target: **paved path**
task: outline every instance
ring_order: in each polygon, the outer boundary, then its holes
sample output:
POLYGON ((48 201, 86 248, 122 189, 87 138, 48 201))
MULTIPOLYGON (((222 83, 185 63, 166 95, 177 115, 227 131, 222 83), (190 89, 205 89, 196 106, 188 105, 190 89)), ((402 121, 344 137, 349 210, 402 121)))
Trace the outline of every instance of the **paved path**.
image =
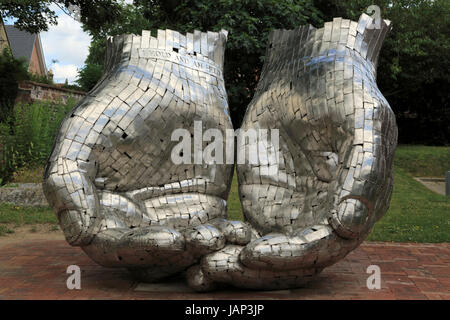
POLYGON ((47 240, 38 239, 30 241, 9 243, 0 247, 0 300, 7 299, 188 299, 441 299, 450 300, 450 244, 408 244, 386 243, 366 243, 351 253, 343 260, 333 266, 328 268, 316 279, 309 283, 308 287, 292 290, 268 291, 244 291, 236 289, 228 289, 217 292, 200 294, 192 292, 180 281, 155 284, 142 284, 134 282, 129 276, 127 272, 120 269, 105 269, 95 264, 78 248, 71 247, 62 240, 47 240), (66 268, 70 265, 79 265, 82 271, 81 290, 67 290, 66 285, 67 276, 66 268), (378 265, 381 269, 381 290, 368 290, 365 282, 369 276, 366 272, 368 265, 378 265))
POLYGON ((430 190, 436 193, 441 195, 445 195, 446 193, 445 178, 435 178, 419 177, 414 178, 414 179, 422 184, 430 190))

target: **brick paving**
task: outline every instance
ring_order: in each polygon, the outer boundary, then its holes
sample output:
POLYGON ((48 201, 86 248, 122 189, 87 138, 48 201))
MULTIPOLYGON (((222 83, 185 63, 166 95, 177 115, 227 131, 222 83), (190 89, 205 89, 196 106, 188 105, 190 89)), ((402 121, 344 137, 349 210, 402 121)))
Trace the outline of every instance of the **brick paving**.
POLYGON ((78 248, 70 247, 64 240, 35 240, 30 241, 10 243, 0 247, 0 299, 184 299, 368 299, 423 299, 450 300, 450 244, 429 244, 365 243, 338 263, 324 270, 321 275, 309 283, 306 287, 292 290, 266 291, 252 291, 227 288, 213 293, 193 293, 180 281, 169 281, 157 284, 144 284, 135 282, 124 269, 106 269, 95 264, 78 248), (81 290, 68 290, 66 286, 67 277, 66 270, 69 265, 79 265, 82 271, 81 290), (365 282, 369 276, 366 272, 368 265, 378 265, 381 269, 381 290, 368 290, 365 282))

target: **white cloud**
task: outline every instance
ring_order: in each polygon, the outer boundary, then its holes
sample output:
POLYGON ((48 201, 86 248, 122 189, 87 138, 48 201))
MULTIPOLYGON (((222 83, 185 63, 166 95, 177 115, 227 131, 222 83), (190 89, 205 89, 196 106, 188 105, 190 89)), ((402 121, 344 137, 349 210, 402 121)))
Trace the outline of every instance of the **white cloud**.
POLYGON ((73 64, 69 64, 63 65, 64 64, 54 63, 51 68, 53 72, 54 76, 54 82, 59 83, 63 83, 67 78, 69 83, 73 83, 76 79, 78 75, 78 68, 77 66, 73 64))
POLYGON ((81 24, 62 12, 62 11, 52 7, 58 14, 58 25, 50 27, 48 31, 41 33, 41 39, 46 62, 48 68, 53 70, 55 82, 64 82, 66 78, 72 83, 77 77, 77 69, 82 67, 89 51, 88 50, 91 39, 89 35, 82 30, 81 24), (53 59, 58 60, 58 63, 52 64, 53 59))

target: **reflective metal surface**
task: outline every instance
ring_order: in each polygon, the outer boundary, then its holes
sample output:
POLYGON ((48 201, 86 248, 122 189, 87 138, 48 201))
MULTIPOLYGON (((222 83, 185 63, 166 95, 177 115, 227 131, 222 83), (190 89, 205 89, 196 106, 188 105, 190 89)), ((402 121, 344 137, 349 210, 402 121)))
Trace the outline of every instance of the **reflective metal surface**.
POLYGON ((202 121, 203 128, 214 128, 223 133, 232 128, 222 73, 226 31, 204 33, 197 31, 185 35, 169 30, 159 30, 156 38, 148 31, 143 31, 141 36, 129 35, 108 39, 106 74, 89 95, 76 106, 63 122, 45 172, 44 191, 58 218, 67 240, 71 245, 80 246, 95 262, 108 267, 125 267, 142 280, 153 281, 186 270, 188 285, 199 291, 211 290, 222 284, 258 289, 290 288, 302 285, 323 269, 341 259, 365 239, 376 221, 383 216, 389 205, 393 185, 392 168, 397 139, 397 129, 393 113, 376 84, 376 66, 381 45, 390 28, 390 21, 382 21, 379 29, 366 28, 373 20, 364 13, 358 22, 336 18, 320 29, 304 26, 291 30, 274 30, 270 35, 265 64, 257 90, 243 121, 242 130, 279 129, 279 148, 266 140, 258 142, 257 162, 238 164, 239 191, 246 222, 228 221, 226 204, 233 172, 233 164, 174 164, 170 154, 178 142, 170 140, 173 130, 184 128, 194 136, 194 121, 202 121))
POLYGON ((141 279, 152 281, 180 271, 196 262, 201 255, 221 249, 228 242, 243 243, 241 237, 248 238, 242 222, 228 222, 223 220, 226 216, 226 202, 233 172, 233 165, 180 164, 175 166, 170 158, 172 149, 179 142, 171 141, 171 133, 176 129, 185 128, 193 134, 194 121, 202 121, 203 126, 224 131, 231 126, 222 71, 227 32, 198 32, 183 34, 170 30, 158 30, 157 37, 153 37, 149 31, 143 31, 141 36, 127 35, 108 39, 105 75, 89 95, 76 106, 64 120, 45 171, 44 190, 48 201, 54 209, 66 238, 71 245, 80 246, 95 262, 108 267, 126 267, 141 279))
POLYGON ((367 28, 373 19, 363 13, 358 23, 337 17, 320 29, 305 25, 294 30, 274 30, 270 35, 264 68, 256 93, 246 112, 242 129, 280 129, 279 161, 272 161, 267 156, 271 144, 257 146, 262 150, 260 164, 238 164, 239 191, 245 218, 259 233, 247 246, 229 245, 204 257, 200 265, 190 268, 189 284, 198 290, 213 289, 216 283, 225 283, 240 287, 259 289, 289 288, 299 286, 328 266, 343 258, 366 238, 375 222, 382 217, 388 208, 393 186, 393 159, 397 141, 397 130, 394 114, 376 84, 376 66, 381 45, 390 28, 390 21, 382 21, 379 29, 367 28))

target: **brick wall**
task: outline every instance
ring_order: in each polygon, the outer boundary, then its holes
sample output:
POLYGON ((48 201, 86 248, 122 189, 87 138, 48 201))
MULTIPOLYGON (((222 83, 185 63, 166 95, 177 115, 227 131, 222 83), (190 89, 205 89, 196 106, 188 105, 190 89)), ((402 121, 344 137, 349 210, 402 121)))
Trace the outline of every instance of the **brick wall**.
POLYGON ((56 86, 38 83, 30 81, 25 81, 20 83, 19 84, 19 92, 17 97, 16 102, 24 102, 29 103, 35 100, 48 100, 57 102, 60 101, 65 104, 70 97, 74 98, 78 101, 82 99, 87 93, 79 91, 61 88, 56 86))
POLYGON ((40 47, 40 44, 39 37, 36 37, 35 42, 30 60, 29 65, 28 71, 33 74, 37 74, 42 76, 46 76, 47 71, 46 70, 44 61, 44 57, 40 56, 42 55, 42 51, 40 47))

